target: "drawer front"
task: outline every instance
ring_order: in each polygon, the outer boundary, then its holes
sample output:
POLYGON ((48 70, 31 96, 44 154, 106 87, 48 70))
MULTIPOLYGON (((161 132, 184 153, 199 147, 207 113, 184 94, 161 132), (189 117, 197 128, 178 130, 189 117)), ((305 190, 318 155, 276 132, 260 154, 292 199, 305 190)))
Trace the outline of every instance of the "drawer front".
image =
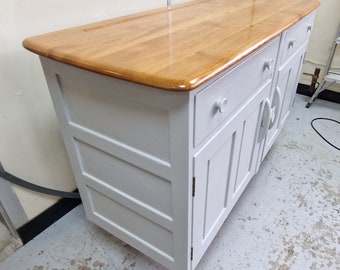
POLYGON ((312 13, 294 25, 286 31, 283 37, 284 38, 283 45, 283 54, 281 63, 283 64, 300 49, 302 45, 306 43, 309 39, 312 31, 315 13, 312 13))
POLYGON ((254 95, 259 87, 272 78, 275 67, 279 44, 279 39, 277 38, 271 42, 231 70, 224 76, 200 92, 195 97, 195 126, 194 145, 196 146, 201 142, 223 122, 227 120, 237 109, 254 95))

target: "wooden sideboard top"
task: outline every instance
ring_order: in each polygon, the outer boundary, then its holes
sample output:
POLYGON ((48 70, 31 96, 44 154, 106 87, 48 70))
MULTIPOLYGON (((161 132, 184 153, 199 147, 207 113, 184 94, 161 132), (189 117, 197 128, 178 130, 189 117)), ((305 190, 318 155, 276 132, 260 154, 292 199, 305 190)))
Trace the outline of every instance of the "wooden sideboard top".
POLYGON ((184 4, 100 22, 28 38, 23 41, 23 46, 27 49, 42 56, 87 70, 141 84, 168 90, 179 91, 186 91, 194 89, 223 71, 229 68, 281 33, 290 26, 311 12, 319 6, 319 2, 314 0, 199 0, 184 4))

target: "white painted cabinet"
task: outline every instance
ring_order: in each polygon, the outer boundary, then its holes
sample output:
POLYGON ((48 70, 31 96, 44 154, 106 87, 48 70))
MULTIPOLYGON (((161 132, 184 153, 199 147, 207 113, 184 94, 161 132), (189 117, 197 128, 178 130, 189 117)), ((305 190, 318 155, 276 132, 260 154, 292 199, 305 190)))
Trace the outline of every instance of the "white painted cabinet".
POLYGON ((271 120, 267 134, 262 160, 268 152, 275 141, 286 121, 292 106, 297 86, 301 73, 304 58, 313 25, 314 17, 314 12, 293 26, 282 34, 278 60, 277 74, 275 76, 271 97, 271 120))
POLYGON ((212 140, 207 146, 200 150, 194 158, 194 169, 195 189, 193 201, 193 246, 194 250, 193 263, 195 267, 208 247, 245 188, 254 174, 254 167, 259 151, 257 139, 257 134, 263 108, 270 91, 271 81, 268 81, 245 106, 226 123, 221 130, 217 132, 212 140))
MULTIPOLYGON (((245 59, 218 77, 192 91, 178 92, 165 91, 109 77, 77 68, 42 57, 41 60, 68 153, 88 219, 92 221, 160 263, 171 269, 194 269, 258 168, 264 155, 274 141, 290 110, 308 38, 298 36, 295 47, 289 44, 290 28, 245 59), (294 51, 285 50, 286 42, 294 51)), ((294 33, 299 33, 305 24, 313 20, 313 14, 292 27, 294 33)))
MULTIPOLYGON (((198 122, 203 118, 199 112, 202 106, 204 112, 211 118, 202 130, 207 134, 212 134, 201 147, 195 147, 194 164, 194 175, 195 187, 193 201, 193 247, 194 251, 193 262, 193 267, 195 267, 215 236, 221 226, 254 174, 261 144, 258 139, 265 104, 269 104, 268 98, 270 93, 279 44, 278 38, 239 65, 224 77, 200 93, 196 97, 196 118, 198 122)), ((194 138, 201 137, 196 132, 194 138)), ((202 123, 196 123, 196 127, 202 125, 202 123)))
POLYGON ((278 119, 278 124, 281 128, 286 121, 292 106, 293 100, 295 95, 297 84, 299 79, 305 53, 305 47, 302 47, 300 51, 289 61, 279 68, 278 74, 278 78, 277 82, 276 87, 281 96, 282 102, 282 107, 281 112, 278 119))

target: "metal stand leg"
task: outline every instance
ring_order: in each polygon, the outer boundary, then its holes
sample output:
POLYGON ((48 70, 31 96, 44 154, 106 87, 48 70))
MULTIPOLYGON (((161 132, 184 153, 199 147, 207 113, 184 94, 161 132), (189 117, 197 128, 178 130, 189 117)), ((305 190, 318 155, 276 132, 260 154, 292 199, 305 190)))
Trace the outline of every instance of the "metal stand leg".
POLYGON ((308 108, 310 107, 313 102, 314 102, 318 95, 329 87, 330 87, 336 83, 336 81, 333 81, 328 84, 326 84, 326 81, 323 81, 320 85, 320 86, 314 93, 307 104, 306 105, 305 107, 308 108))
POLYGON ((332 63, 333 62, 333 58, 338 44, 340 44, 340 24, 339 24, 333 43, 330 54, 329 55, 326 66, 325 67, 324 78, 322 82, 318 88, 314 93, 310 100, 306 105, 306 108, 309 108, 314 101, 320 93, 330 87, 336 83, 340 83, 340 73, 334 71, 330 72, 332 63), (327 86, 326 82, 328 82, 327 86))
POLYGON ((7 227, 10 231, 13 236, 17 238, 19 238, 19 236, 15 228, 10 219, 1 202, 0 200, 0 214, 5 222, 7 226, 7 227))

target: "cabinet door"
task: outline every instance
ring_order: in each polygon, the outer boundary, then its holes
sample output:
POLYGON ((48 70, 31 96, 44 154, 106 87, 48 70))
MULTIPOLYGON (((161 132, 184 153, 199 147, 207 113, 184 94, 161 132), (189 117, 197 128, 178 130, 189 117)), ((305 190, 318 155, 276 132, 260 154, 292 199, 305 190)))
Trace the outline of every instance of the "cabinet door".
POLYGON ((274 93, 271 102, 271 122, 267 134, 265 146, 264 151, 262 158, 263 159, 275 141, 288 117, 290 111, 292 106, 301 72, 304 57, 306 49, 306 45, 301 47, 301 48, 292 58, 279 68, 278 73, 277 81, 276 85, 274 89, 274 93))
POLYGON ((281 93, 282 97, 282 107, 278 123, 278 127, 280 130, 286 121, 292 106, 301 72, 304 57, 306 49, 304 45, 294 57, 281 68, 279 70, 277 83, 277 87, 281 93))
POLYGON ((258 90, 257 94, 244 105, 235 115, 212 139, 194 158, 195 192, 193 200, 193 268, 195 267, 213 239, 229 213, 251 178, 254 173, 254 164, 257 159, 259 151, 259 144, 257 138, 258 128, 264 103, 269 94, 271 81, 268 81, 262 88, 258 90))

